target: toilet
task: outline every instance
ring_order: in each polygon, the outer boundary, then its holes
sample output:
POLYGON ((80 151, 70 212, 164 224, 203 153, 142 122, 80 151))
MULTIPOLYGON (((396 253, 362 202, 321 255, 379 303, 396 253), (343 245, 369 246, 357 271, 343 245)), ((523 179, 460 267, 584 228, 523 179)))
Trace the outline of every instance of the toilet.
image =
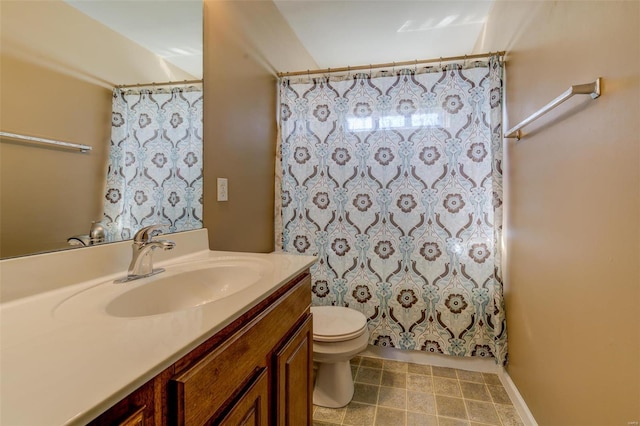
POLYGON ((313 315, 313 359, 318 365, 312 400, 315 405, 331 408, 337 408, 345 406, 351 401, 354 391, 354 385, 350 365, 350 360, 367 347, 369 336, 366 317, 358 311, 349 308, 337 306, 319 306, 310 308, 313 315))

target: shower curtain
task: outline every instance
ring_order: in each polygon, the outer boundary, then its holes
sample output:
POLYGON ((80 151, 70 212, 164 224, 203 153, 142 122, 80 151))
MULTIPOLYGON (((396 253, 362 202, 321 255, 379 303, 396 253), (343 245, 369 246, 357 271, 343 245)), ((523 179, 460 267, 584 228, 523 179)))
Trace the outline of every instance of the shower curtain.
POLYGON ((124 90, 116 88, 113 93, 112 127, 103 221, 107 242, 132 238, 133 234, 142 227, 154 224, 165 225, 165 233, 202 228, 202 116, 203 92, 199 87, 145 90, 124 90))
POLYGON ((493 57, 486 61, 437 67, 331 77, 279 80, 278 149, 276 185, 276 248, 289 253, 318 255, 318 262, 311 268, 313 305, 342 305, 361 311, 367 316, 371 344, 460 356, 491 357, 504 365, 507 359, 505 318, 501 275, 502 188, 502 59, 493 57))

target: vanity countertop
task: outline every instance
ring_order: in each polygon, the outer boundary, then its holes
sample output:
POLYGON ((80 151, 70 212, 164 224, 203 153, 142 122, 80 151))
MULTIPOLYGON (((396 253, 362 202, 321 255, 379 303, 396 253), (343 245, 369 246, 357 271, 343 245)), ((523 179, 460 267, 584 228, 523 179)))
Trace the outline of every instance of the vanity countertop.
MULTIPOLYGON (((108 315, 104 309, 104 300, 93 300, 75 313, 60 308, 74 296, 82 292, 88 292, 100 284, 120 277, 122 272, 16 299, 0 304, 0 335, 1 395, 0 422, 4 425, 43 425, 84 424, 133 391, 272 293, 280 286, 306 269, 315 261, 315 257, 280 254, 260 254, 217 252, 204 250, 157 264, 168 269, 178 263, 229 257, 253 259, 269 265, 269 274, 259 283, 216 302, 164 314, 129 318, 121 318, 108 315)), ((108 291, 123 292, 128 284, 113 285, 122 287, 108 291)))

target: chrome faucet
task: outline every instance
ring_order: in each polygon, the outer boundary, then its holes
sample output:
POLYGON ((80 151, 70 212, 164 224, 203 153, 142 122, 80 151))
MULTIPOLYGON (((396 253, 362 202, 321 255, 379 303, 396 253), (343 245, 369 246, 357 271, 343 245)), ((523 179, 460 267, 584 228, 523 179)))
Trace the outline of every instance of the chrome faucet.
POLYGON ((154 275, 163 272, 164 268, 153 269, 152 256, 153 250, 160 248, 164 250, 170 250, 175 247, 175 243, 167 240, 152 240, 152 232, 161 229, 161 225, 152 225, 141 229, 134 235, 132 247, 132 259, 128 271, 127 277, 114 281, 117 283, 122 283, 154 275))

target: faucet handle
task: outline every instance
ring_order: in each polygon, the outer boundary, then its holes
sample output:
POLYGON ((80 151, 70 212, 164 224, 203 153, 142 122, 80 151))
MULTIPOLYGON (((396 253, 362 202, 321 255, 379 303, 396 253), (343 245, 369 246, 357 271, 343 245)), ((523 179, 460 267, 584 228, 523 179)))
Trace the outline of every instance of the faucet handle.
POLYGON ((134 243, 147 243, 151 241, 152 237, 152 232, 157 230, 161 230, 162 226, 160 225, 152 225, 150 226, 144 227, 137 231, 133 238, 134 243))

